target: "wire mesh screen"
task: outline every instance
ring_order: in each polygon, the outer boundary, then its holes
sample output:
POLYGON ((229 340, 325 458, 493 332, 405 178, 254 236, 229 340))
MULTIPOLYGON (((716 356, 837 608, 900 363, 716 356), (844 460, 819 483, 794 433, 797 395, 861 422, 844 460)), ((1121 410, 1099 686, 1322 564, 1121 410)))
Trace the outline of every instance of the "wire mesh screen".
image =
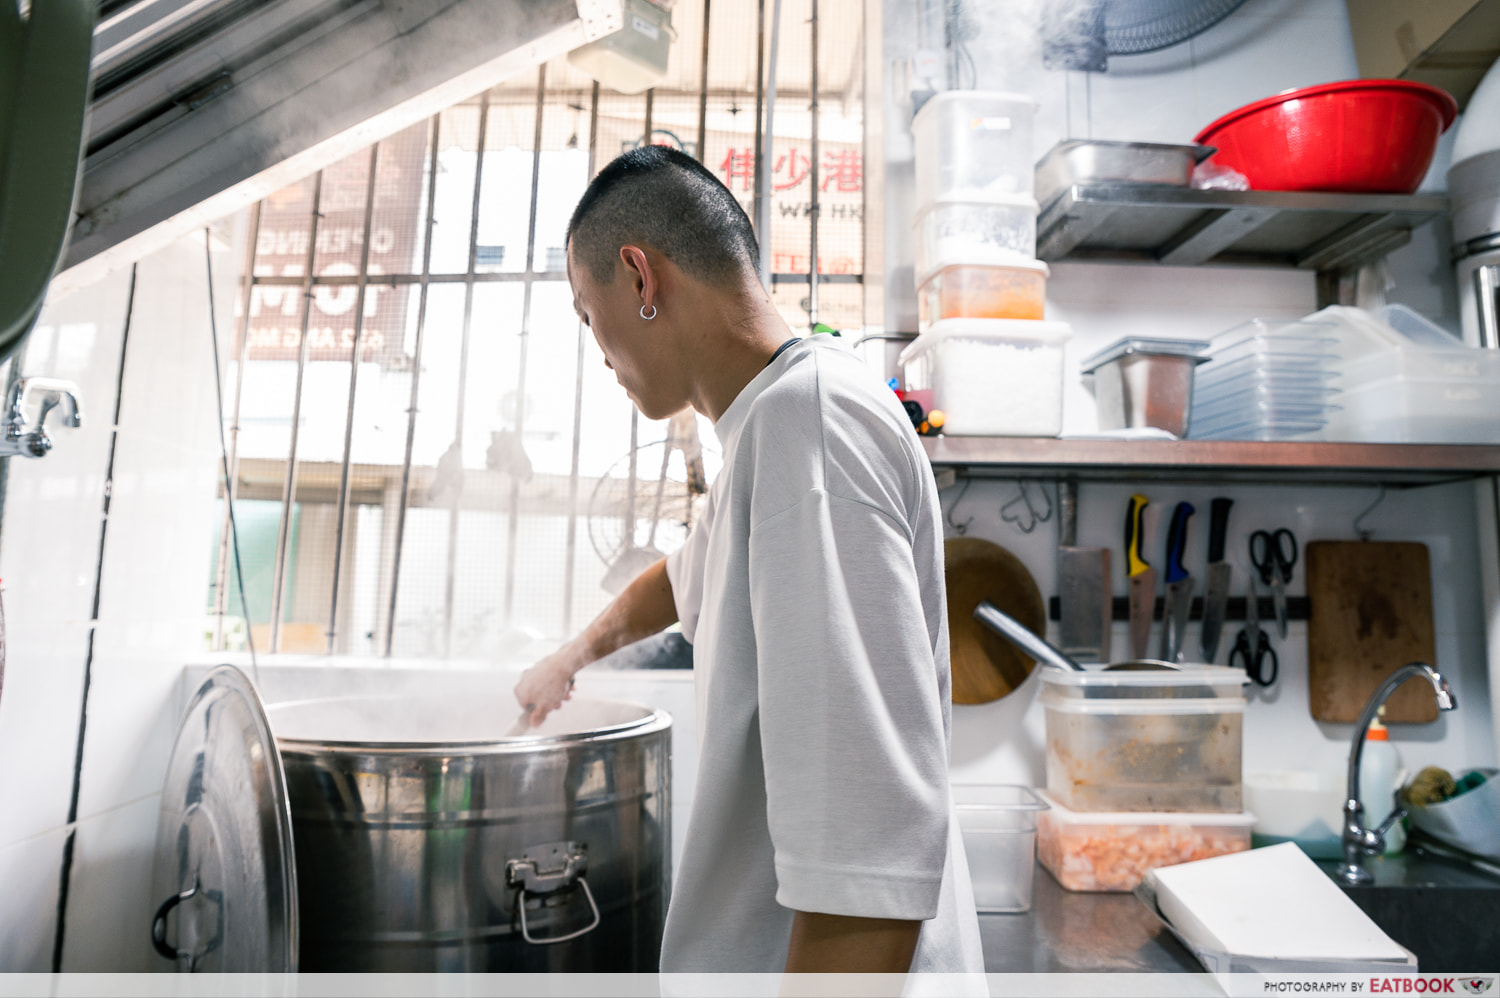
MULTIPOLYGON (((273 194, 261 203, 230 383, 242 384, 227 414, 250 621, 240 620, 232 573, 216 559, 208 592, 222 646, 237 647, 249 629, 261 650, 367 656, 498 659, 577 633, 642 566, 683 544, 721 462, 711 425, 691 412, 653 422, 635 412, 576 313, 566 275, 566 224, 592 173, 621 153, 650 140, 697 156, 753 210, 758 86, 742 42, 754 32, 754 11, 726 10, 709 26, 710 74, 701 77, 701 9, 692 0, 675 8, 683 36, 661 90, 636 96, 602 90, 562 59, 526 72, 273 194)), ((788 79, 765 155, 772 183, 773 296, 793 330, 805 331, 814 317, 844 331, 862 326, 861 102, 824 96, 814 159, 807 70, 784 62, 777 75, 788 79), (820 281, 815 304, 809 282, 816 182, 820 281)), ((789 11, 787 32, 805 31, 805 19, 789 11)))

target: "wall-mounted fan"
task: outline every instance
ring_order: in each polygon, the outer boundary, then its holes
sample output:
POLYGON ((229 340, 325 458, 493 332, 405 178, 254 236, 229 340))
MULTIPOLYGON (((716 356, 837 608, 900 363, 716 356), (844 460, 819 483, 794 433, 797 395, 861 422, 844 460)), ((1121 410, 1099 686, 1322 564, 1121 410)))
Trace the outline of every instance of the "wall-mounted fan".
POLYGON ((1125 56, 1155 51, 1177 45, 1207 30, 1243 4, 1244 0, 1061 0, 1046 5, 1042 26, 1044 64, 1047 68, 1100 72, 1108 71, 1108 56, 1125 56))

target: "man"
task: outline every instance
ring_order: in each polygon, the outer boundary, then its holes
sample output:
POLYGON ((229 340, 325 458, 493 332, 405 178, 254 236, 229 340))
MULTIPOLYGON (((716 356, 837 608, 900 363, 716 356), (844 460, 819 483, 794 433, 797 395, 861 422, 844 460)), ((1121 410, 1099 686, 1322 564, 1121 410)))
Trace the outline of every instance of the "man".
POLYGON ((895 397, 851 352, 825 337, 795 340, 758 280, 756 240, 746 214, 717 178, 684 154, 652 146, 626 153, 603 169, 581 199, 568 228, 568 272, 578 310, 625 390, 647 418, 663 419, 689 406, 713 421, 725 458, 698 524, 682 549, 643 572, 581 635, 524 674, 515 691, 536 724, 570 694, 573 673, 613 650, 678 622, 693 645, 701 755, 695 797, 664 934, 661 968, 669 972, 983 972, 977 918, 948 790, 949 670, 939 511, 935 485, 911 425, 895 397))

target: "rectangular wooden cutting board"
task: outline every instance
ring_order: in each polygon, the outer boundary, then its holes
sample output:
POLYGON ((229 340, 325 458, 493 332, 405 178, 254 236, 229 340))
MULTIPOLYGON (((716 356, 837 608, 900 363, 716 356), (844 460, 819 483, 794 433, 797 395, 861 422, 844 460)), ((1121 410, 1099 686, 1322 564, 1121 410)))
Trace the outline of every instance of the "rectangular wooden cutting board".
MULTIPOLYGON (((1319 721, 1352 723, 1381 682, 1402 665, 1418 660, 1436 667, 1429 554, 1425 545, 1413 542, 1319 541, 1308 543, 1305 554, 1306 580, 1310 606, 1308 641, 1311 715, 1319 721)), ((1386 722, 1422 723, 1436 720, 1438 711, 1430 686, 1419 677, 1404 684, 1387 700, 1386 722)))

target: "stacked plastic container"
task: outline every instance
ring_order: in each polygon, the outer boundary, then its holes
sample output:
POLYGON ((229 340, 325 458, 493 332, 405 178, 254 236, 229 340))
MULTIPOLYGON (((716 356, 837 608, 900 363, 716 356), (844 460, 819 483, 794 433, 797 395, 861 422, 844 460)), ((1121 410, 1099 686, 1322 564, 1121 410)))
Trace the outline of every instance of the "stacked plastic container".
POLYGON ((1062 430, 1063 345, 1072 335, 1067 324, 1043 322, 1047 265, 1035 258, 1037 205, 1034 199, 1033 127, 1037 103, 1025 95, 977 91, 949 91, 930 98, 913 119, 916 170, 915 261, 920 336, 901 354, 906 396, 928 410, 945 412, 944 433, 959 435, 1057 436, 1062 430))
POLYGON ((1187 666, 1177 670, 1042 670, 1046 733, 1047 810, 1038 817, 1038 859, 1066 889, 1080 891, 1128 891, 1135 888, 1149 870, 1249 849, 1254 818, 1242 810, 1244 671, 1215 666, 1187 666))
POLYGON ((1252 440, 1323 439, 1331 416, 1335 411, 1340 358, 1331 324, 1311 321, 1278 321, 1257 319, 1239 325, 1213 338, 1208 361, 1197 369, 1192 400, 1190 436, 1195 439, 1252 440))
POLYGON ((1329 309, 1320 314, 1333 323, 1345 359, 1338 413, 1330 420, 1328 439, 1364 442, 1411 443, 1500 443, 1500 351, 1469 347, 1407 307, 1395 304, 1375 311, 1372 321, 1355 309, 1329 309))

